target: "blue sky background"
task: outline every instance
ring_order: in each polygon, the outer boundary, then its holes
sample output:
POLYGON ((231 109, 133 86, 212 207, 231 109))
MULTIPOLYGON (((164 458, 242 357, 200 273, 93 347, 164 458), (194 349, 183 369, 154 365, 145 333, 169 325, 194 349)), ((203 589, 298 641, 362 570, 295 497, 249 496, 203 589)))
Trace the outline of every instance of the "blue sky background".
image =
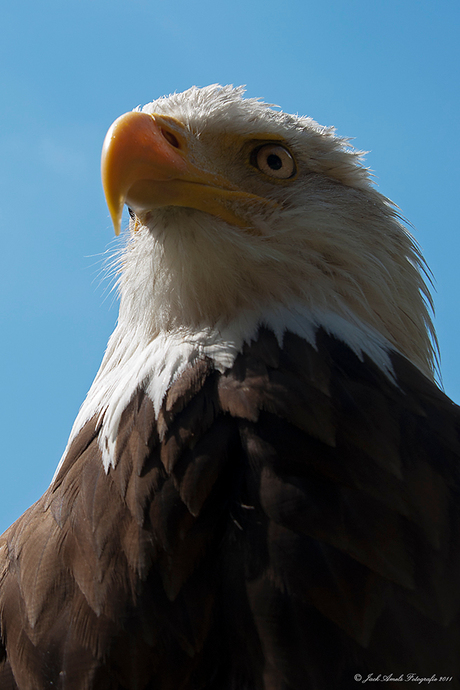
POLYGON ((368 152, 367 163, 375 172, 380 191, 395 201, 416 229, 415 234, 435 278, 436 324, 440 342, 445 392, 460 403, 460 369, 458 362, 460 277, 458 263, 460 244, 458 208, 459 186, 459 33, 460 5, 457 0, 334 0, 322 3, 305 0, 233 0, 230 4, 203 0, 54 0, 1 2, 0 83, 0 212, 2 236, 0 259, 1 382, 0 533, 46 490, 66 443, 70 428, 98 367, 117 316, 117 302, 102 266, 115 245, 100 182, 99 163, 103 138, 112 121, 121 114, 161 95, 211 83, 246 84, 248 96, 260 96, 287 111, 311 116, 324 125, 335 125, 340 134, 353 137, 355 146, 368 152))

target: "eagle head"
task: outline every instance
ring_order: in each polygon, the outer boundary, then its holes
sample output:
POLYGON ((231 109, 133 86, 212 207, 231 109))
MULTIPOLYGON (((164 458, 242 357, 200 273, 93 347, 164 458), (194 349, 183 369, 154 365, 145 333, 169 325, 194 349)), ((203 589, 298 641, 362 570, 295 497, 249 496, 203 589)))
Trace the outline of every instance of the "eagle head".
POLYGON ((375 190, 368 170, 362 165, 362 154, 352 148, 347 140, 336 135, 333 128, 320 126, 310 118, 286 114, 256 99, 244 99, 244 89, 215 85, 165 97, 118 118, 109 129, 103 148, 102 177, 109 209, 118 234, 123 206, 128 204, 132 216, 130 237, 121 262, 121 322, 128 321, 147 341, 163 330, 211 327, 229 323, 243 314, 260 313, 267 309, 301 304, 320 320, 322 314, 334 314, 373 329, 429 376, 433 371, 433 331, 429 313, 430 295, 423 278, 423 259, 391 202, 375 190))

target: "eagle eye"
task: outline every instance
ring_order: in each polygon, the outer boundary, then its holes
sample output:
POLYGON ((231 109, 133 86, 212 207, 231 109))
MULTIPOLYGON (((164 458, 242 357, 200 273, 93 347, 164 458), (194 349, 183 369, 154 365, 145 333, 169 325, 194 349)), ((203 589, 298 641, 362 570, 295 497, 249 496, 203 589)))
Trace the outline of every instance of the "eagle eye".
POLYGON ((251 156, 251 163, 261 171, 271 177, 279 179, 287 179, 293 176, 296 171, 296 167, 295 162, 291 154, 285 147, 278 144, 265 144, 254 149, 251 156))

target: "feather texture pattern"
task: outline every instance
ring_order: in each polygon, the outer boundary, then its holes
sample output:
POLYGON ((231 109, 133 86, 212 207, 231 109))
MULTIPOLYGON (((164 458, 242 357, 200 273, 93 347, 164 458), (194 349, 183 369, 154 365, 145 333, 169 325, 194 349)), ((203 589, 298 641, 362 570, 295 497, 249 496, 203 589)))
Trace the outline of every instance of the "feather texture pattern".
POLYGON ((366 675, 384 667, 398 675, 416 670, 419 676, 441 672, 459 676, 458 627, 460 598, 457 585, 460 507, 456 460, 460 451, 458 409, 397 352, 391 355, 397 386, 366 355, 360 360, 350 348, 320 328, 314 346, 289 331, 281 348, 274 333, 263 327, 226 371, 220 372, 206 356, 185 370, 170 387, 158 415, 145 391, 139 388, 120 419, 115 467, 104 474, 96 419, 90 420, 77 435, 49 491, 2 538, 4 554, 0 607, 10 655, 3 665, 0 688, 125 689, 305 690, 353 687, 353 674, 366 675))

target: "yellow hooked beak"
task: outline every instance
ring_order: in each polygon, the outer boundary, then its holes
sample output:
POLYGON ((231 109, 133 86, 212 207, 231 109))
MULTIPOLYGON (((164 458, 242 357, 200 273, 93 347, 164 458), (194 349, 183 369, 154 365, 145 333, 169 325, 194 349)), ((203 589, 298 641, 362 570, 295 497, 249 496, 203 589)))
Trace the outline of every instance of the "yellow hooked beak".
POLYGON ((110 127, 103 144, 101 167, 103 187, 116 234, 119 234, 123 207, 125 203, 138 215, 159 207, 178 206, 197 209, 216 216, 231 224, 241 227, 250 226, 248 220, 238 213, 238 202, 245 202, 243 206, 253 203, 276 206, 274 202, 243 191, 222 176, 200 169, 188 159, 185 127, 178 121, 171 117, 134 111, 121 116, 110 127))

